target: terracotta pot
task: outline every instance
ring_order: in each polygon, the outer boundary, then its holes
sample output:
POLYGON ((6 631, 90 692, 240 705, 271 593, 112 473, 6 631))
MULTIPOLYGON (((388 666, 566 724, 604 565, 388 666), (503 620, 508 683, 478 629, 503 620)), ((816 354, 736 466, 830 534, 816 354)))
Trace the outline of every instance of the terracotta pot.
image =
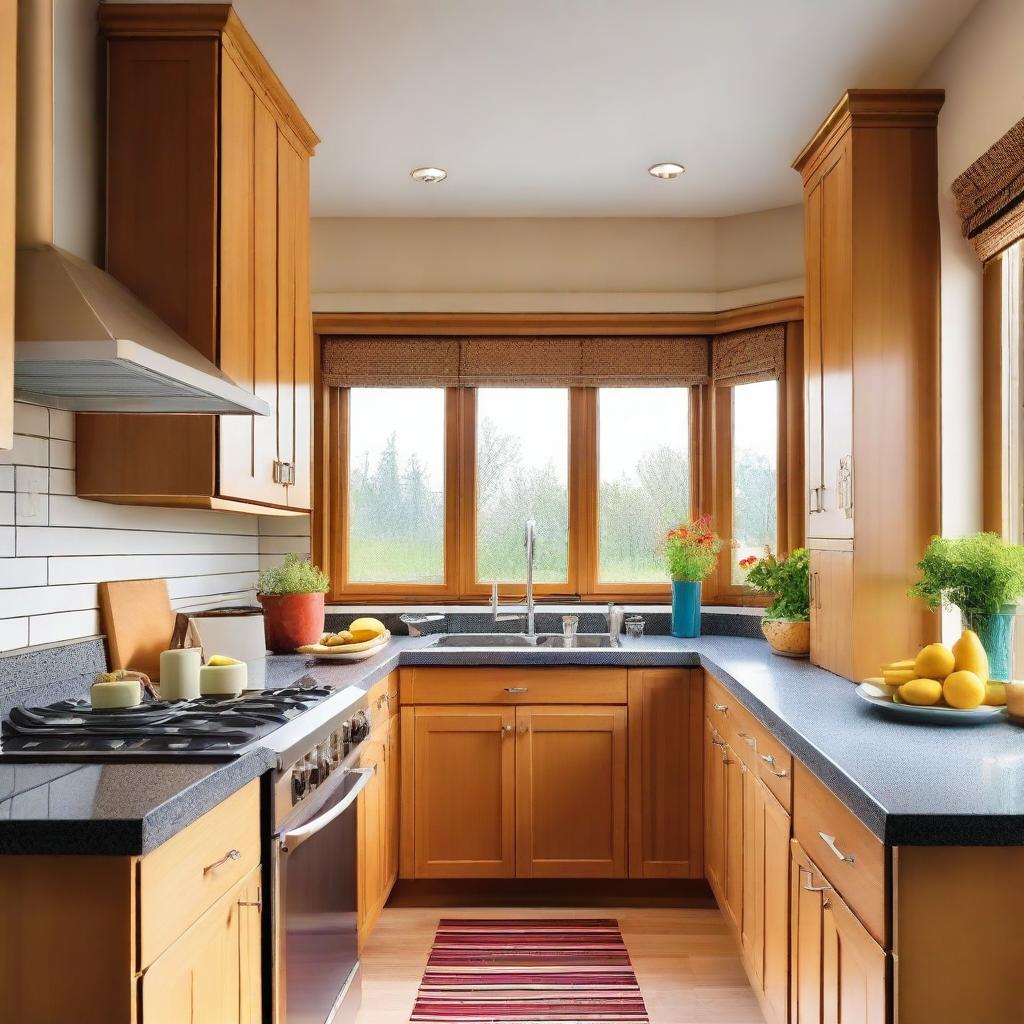
POLYGON ((809 656, 810 642, 810 621, 774 619, 762 619, 761 628, 764 635, 774 653, 788 657, 801 658, 809 656))
POLYGON ((318 642, 324 631, 325 615, 324 595, 320 593, 257 595, 264 612, 264 630, 267 649, 274 653, 281 654, 293 653, 298 647, 318 642))

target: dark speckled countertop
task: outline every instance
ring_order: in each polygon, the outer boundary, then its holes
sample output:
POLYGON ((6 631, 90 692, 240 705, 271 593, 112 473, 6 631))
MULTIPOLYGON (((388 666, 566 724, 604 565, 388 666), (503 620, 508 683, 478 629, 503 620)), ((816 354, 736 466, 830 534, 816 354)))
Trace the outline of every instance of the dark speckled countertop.
MULTIPOLYGON (((762 640, 708 635, 691 641, 659 636, 627 641, 617 650, 430 649, 433 638, 396 638, 385 651, 367 661, 346 665, 315 664, 301 656, 268 658, 267 685, 286 685, 304 676, 339 687, 354 685, 367 688, 401 664, 703 666, 740 700, 881 839, 892 845, 1024 845, 1024 730, 1004 720, 982 725, 925 726, 891 720, 858 699, 850 682, 801 661, 773 656, 762 640)), ((215 764, 0 764, 0 852, 141 854, 151 850, 273 764, 271 752, 259 746, 234 762, 215 764)), ((55 689, 47 699, 85 690, 86 677, 55 689)))

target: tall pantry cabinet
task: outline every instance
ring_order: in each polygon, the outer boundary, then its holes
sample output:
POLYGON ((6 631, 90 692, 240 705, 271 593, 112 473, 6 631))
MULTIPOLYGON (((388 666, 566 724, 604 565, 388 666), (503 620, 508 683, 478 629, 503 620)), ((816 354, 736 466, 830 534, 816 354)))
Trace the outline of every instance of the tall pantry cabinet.
POLYGON ((229 5, 103 4, 98 15, 107 43, 107 268, 208 359, 270 404, 271 416, 158 415, 138 416, 80 414, 77 418, 77 489, 80 496, 116 502, 217 508, 259 512, 307 511, 311 503, 311 469, 313 342, 309 282, 309 161, 318 139, 229 5))
POLYGON ((916 577, 914 565, 940 524, 939 373, 939 256, 936 137, 937 116, 945 95, 939 90, 849 90, 793 163, 804 182, 806 264, 805 343, 808 502, 807 539, 811 563, 811 660, 852 680, 877 674, 882 663, 903 658, 937 637, 938 619, 906 595, 916 577))

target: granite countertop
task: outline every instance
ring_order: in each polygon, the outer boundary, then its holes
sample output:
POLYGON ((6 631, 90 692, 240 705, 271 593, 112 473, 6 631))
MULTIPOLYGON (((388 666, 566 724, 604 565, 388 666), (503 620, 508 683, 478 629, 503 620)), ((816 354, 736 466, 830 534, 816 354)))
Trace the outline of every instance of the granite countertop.
MULTIPOLYGON (((281 686, 305 677, 340 688, 353 685, 366 689, 401 665, 548 665, 701 666, 720 681, 881 839, 890 845, 1024 845, 1024 730, 1002 719, 988 724, 931 726, 891 720, 856 697, 852 683, 802 661, 773 656, 763 640, 707 635, 690 641, 661 636, 623 641, 623 647, 609 650, 431 649, 433 638, 397 638, 375 657, 354 664, 318 664, 298 655, 267 658, 267 686, 281 686)), ((258 746, 236 761, 217 764, 0 764, 0 852, 143 854, 157 846, 236 790, 273 766, 273 754, 258 746)), ((84 676, 50 692, 50 700, 88 687, 84 676)))

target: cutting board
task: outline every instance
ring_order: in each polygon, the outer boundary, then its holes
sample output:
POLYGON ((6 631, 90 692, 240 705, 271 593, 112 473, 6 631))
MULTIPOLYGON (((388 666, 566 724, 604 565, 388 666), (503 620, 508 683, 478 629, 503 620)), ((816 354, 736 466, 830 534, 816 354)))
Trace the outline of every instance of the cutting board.
POLYGON ((111 669, 126 668, 146 673, 155 682, 159 676, 159 654, 169 647, 175 623, 175 615, 171 607, 166 580, 162 579, 103 582, 99 584, 98 593, 102 628, 107 637, 111 669))

